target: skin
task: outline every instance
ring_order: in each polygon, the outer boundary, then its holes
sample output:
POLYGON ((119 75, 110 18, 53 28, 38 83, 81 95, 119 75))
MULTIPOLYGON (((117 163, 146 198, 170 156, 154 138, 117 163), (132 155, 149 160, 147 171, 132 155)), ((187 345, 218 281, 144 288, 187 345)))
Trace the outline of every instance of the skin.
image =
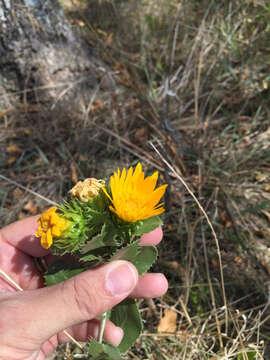
MULTIPOLYGON (((70 341, 62 331, 65 330, 78 341, 85 341, 92 337, 97 338, 100 324, 98 318, 101 314, 110 309, 128 296, 138 298, 150 298, 162 296, 167 290, 168 284, 163 274, 145 274, 139 278, 135 267, 127 261, 116 261, 85 272, 54 286, 44 288, 42 277, 36 267, 32 257, 45 257, 48 262, 52 261, 53 257, 48 250, 42 248, 38 239, 33 235, 36 231, 38 215, 13 223, 0 230, 0 268, 12 278, 24 291, 19 291, 11 285, 0 275, 0 359, 21 360, 43 360, 54 351, 58 344, 70 341)), ((116 346, 120 343, 123 335, 122 329, 107 320, 104 335, 105 340, 116 346)), ((144 234, 141 240, 141 245, 156 245, 162 240, 162 231, 160 227, 148 234, 144 234)))

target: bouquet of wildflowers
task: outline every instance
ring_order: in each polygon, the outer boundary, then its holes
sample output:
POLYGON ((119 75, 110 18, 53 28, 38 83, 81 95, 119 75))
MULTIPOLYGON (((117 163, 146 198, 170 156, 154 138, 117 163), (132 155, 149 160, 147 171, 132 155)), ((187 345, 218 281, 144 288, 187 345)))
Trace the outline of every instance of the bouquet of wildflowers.
MULTIPOLYGON (((56 284, 90 268, 115 260, 128 260, 135 265, 140 275, 147 271, 157 258, 157 249, 153 246, 139 246, 140 236, 151 231, 162 223, 158 215, 164 212, 164 207, 160 200, 165 192, 167 185, 163 185, 157 188, 158 172, 146 178, 139 162, 135 169, 131 168, 116 171, 107 184, 104 180, 91 178, 79 182, 70 190, 68 198, 62 205, 51 207, 41 215, 38 222, 39 226, 36 234, 40 239, 42 247, 46 249, 50 248, 53 254, 60 255, 60 259, 50 265, 45 275, 45 282, 47 286, 56 284), (72 255, 67 258, 62 256, 67 254, 72 255)), ((106 360, 113 359, 121 359, 121 354, 126 352, 135 342, 142 330, 142 322, 135 300, 127 299, 114 307, 110 312, 103 315, 99 342, 91 340, 89 348, 89 358, 106 360), (106 319, 109 319, 124 330, 124 337, 118 348, 102 343, 102 329, 104 329, 106 319)))

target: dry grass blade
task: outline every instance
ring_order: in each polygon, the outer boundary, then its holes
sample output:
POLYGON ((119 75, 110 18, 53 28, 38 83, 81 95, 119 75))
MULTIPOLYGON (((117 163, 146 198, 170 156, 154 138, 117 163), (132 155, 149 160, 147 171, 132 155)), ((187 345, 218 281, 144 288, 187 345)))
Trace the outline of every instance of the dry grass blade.
POLYGON ((57 203, 51 200, 28 188, 20 184, 15 181, 8 178, 0 174, 0 178, 1 178, 10 183, 17 186, 18 187, 40 198, 44 200, 48 203, 54 205, 58 205, 57 203))
MULTIPOLYGON (((153 143, 150 143, 154 150, 155 150, 162 160, 175 176, 185 187, 194 200, 205 217, 208 224, 213 234, 215 241, 219 262, 219 266, 221 281, 222 293, 224 305, 225 317, 225 328, 227 334, 228 324, 228 315, 227 302, 225 288, 223 271, 222 264, 221 254, 218 239, 216 233, 210 220, 207 214, 196 197, 191 190, 187 184, 184 180, 166 160, 161 154, 158 150, 153 143)), ((213 289, 210 278, 208 279, 211 296, 212 302, 214 309, 214 313, 216 320, 217 327, 219 338, 220 345, 223 349, 223 343, 220 324, 215 303, 215 299, 213 289)))
POLYGON ((0 274, 10 283, 11 283, 17 290, 22 291, 24 290, 7 274, 1 269, 0 270, 0 274))
POLYGON ((132 148, 137 152, 137 157, 143 159, 141 160, 147 161, 155 168, 159 170, 162 170, 161 166, 158 163, 157 165, 157 161, 152 157, 153 156, 139 147, 133 144, 127 140, 115 133, 109 129, 103 128, 104 127, 99 127, 100 129, 109 134, 115 137, 122 142, 128 145, 129 148, 127 148, 130 152, 130 148, 132 148))

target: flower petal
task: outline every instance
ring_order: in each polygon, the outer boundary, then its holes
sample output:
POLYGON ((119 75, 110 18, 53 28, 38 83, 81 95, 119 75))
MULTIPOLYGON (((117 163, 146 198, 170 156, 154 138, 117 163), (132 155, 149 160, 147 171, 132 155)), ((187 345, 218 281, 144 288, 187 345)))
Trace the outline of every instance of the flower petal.
POLYGON ((164 212, 163 204, 158 204, 166 189, 167 185, 161 186, 155 190, 158 177, 158 172, 155 173, 145 178, 140 161, 133 172, 133 166, 128 169, 124 168, 121 173, 119 169, 110 179, 111 193, 111 197, 105 189, 104 192, 113 204, 108 208, 118 216, 118 217, 127 222, 135 222, 139 220, 144 220, 146 219, 164 212))
POLYGON ((102 188, 103 191, 110 200, 113 201, 111 197, 107 191, 105 187, 102 188))

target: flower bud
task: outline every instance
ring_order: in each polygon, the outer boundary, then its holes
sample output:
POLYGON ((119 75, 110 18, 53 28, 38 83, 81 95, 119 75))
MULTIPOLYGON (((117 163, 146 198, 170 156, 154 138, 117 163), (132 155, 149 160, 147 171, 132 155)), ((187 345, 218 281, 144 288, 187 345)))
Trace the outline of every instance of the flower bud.
POLYGON ((104 180, 100 180, 93 178, 88 178, 83 181, 79 181, 70 191, 70 194, 74 197, 76 197, 83 202, 86 202, 92 198, 96 197, 99 193, 100 189, 104 187, 105 183, 105 181, 104 180))

